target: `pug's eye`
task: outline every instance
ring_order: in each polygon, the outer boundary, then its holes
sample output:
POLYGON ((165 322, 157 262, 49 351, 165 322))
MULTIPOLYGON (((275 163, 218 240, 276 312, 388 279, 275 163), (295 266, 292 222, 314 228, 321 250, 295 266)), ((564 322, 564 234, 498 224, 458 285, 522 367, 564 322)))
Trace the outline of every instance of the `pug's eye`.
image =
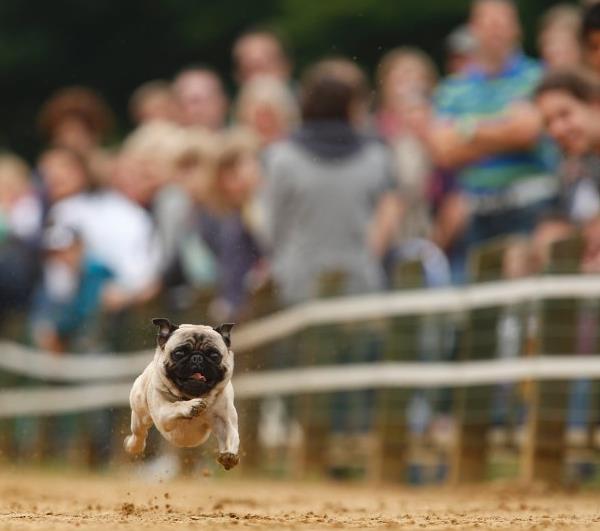
POLYGON ((211 350, 206 351, 206 356, 213 361, 219 361, 220 359, 220 352, 214 349, 209 349, 211 350))
POLYGON ((177 350, 172 353, 172 358, 176 361, 178 361, 184 358, 185 354, 185 352, 181 350, 177 350))

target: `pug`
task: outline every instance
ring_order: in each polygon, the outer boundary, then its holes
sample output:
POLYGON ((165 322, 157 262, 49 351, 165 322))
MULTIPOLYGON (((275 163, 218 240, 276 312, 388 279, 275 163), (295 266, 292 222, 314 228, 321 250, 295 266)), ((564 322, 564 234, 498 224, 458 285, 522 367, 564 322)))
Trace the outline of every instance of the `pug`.
POLYGON ((152 361, 134 383, 130 394, 131 416, 131 433, 124 441, 125 450, 134 456, 144 451, 149 428, 154 424, 166 440, 178 447, 195 447, 204 443, 213 431, 217 440, 219 454, 217 460, 227 471, 239 463, 238 417, 234 404, 234 392, 231 380, 234 364, 234 354, 231 348, 230 334, 233 324, 224 324, 215 328, 208 326, 187 324, 175 325, 165 318, 156 318, 151 321, 157 326, 157 347, 152 361))

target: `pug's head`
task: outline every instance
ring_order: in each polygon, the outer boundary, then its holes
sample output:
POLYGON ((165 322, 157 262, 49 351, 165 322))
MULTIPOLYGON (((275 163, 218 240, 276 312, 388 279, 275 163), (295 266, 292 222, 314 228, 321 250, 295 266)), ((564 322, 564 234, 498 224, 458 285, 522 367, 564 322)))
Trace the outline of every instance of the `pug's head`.
POLYGON ((200 397, 205 395, 221 383, 230 379, 233 369, 233 353, 230 349, 230 331, 234 325, 230 323, 223 324, 215 328, 209 326, 185 324, 181 325, 174 325, 168 319, 156 318, 151 322, 158 327, 157 338, 157 356, 166 376, 183 395, 189 397, 200 397))

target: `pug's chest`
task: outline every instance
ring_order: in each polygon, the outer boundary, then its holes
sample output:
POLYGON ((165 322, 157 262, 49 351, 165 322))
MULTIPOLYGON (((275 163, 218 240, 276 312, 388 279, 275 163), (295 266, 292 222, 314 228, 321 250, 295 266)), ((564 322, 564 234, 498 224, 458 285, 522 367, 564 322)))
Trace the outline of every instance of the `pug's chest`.
POLYGON ((174 428, 167 432, 162 426, 155 424, 157 428, 161 433, 165 439, 175 446, 180 447, 195 447, 205 442, 211 432, 211 424, 208 418, 203 418, 183 419, 176 421, 174 428))

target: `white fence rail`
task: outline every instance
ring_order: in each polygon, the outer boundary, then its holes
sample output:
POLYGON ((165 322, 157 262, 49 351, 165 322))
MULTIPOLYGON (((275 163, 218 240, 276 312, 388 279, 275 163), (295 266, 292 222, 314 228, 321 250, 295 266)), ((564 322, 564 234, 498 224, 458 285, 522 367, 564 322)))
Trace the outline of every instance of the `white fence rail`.
MULTIPOLYGON (((514 281, 504 281, 459 288, 423 290, 321 300, 303 304, 241 326, 234 333, 234 348, 238 354, 263 346, 312 326, 329 324, 379 320, 404 315, 426 315, 436 313, 458 314, 475 309, 531 301, 568 298, 590 299, 600 297, 600 276, 550 276, 514 281)), ((485 385, 505 381, 555 379, 600 378, 600 356, 554 356, 523 359, 444 363, 402 363, 388 362, 264 371, 235 376, 236 395, 241 398, 277 394, 306 393, 371 388, 485 385)), ((46 381, 75 382, 87 385, 6 389, 0 391, 0 417, 23 415, 42 415, 72 411, 80 411, 126 404, 131 382, 153 358, 151 351, 112 355, 75 355, 51 356, 9 342, 0 342, 0 370, 46 381)))
MULTIPOLYGON (((402 362, 381 362, 366 364, 339 365, 264 371, 236 376, 234 382, 236 397, 242 399, 273 395, 287 395, 367 389, 400 388, 457 387, 484 385, 531 380, 568 380, 600 378, 600 356, 542 356, 538 358, 463 362, 424 363, 402 362)), ((83 411, 127 405, 131 382, 54 387, 23 388, 0 391, 0 418, 30 415, 44 415, 83 411)))

